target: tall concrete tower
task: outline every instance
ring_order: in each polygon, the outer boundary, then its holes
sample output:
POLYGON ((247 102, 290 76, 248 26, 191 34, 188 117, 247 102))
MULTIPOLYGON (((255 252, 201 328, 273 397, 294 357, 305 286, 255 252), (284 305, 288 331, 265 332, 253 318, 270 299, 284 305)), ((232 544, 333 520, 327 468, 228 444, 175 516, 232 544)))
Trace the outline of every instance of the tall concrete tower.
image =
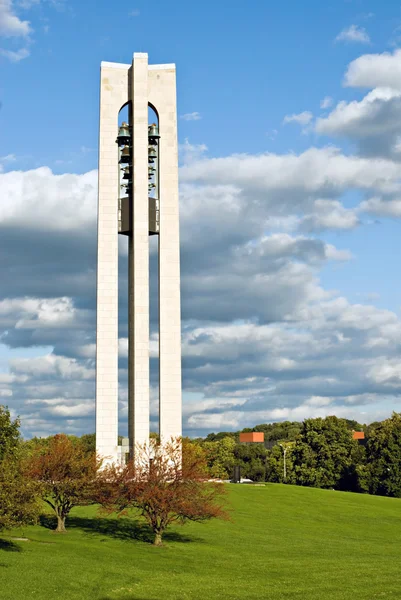
POLYGON ((129 328, 128 383, 128 424, 130 455, 134 452, 136 444, 149 443, 149 235, 158 235, 159 319, 159 399, 160 436, 163 441, 182 434, 181 383, 181 342, 177 127, 176 102, 176 73, 174 64, 149 65, 147 53, 134 53, 132 65, 103 62, 101 68, 98 222, 96 390, 96 451, 109 462, 117 462, 118 453, 118 235, 128 236, 129 251, 128 296, 129 328), (119 111, 127 104, 129 120, 119 125, 119 111), (149 123, 149 107, 154 110, 155 120, 149 123))

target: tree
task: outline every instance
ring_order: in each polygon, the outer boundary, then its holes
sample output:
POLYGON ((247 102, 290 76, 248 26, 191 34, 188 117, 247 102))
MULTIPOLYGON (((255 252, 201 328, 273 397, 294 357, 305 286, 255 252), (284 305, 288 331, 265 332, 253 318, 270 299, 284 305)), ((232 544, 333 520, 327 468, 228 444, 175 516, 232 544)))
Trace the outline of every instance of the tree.
POLYGON ((223 485, 207 482, 207 472, 205 459, 198 445, 186 442, 182 443, 180 439, 172 439, 169 443, 161 444, 151 440, 149 445, 137 446, 134 459, 123 467, 114 465, 103 470, 99 477, 98 500, 106 510, 124 513, 130 508, 137 508, 150 526, 154 534, 154 545, 160 546, 166 528, 174 522, 184 523, 188 521, 202 522, 212 518, 227 518, 221 503, 225 490, 223 485))
POLYGON ((274 442, 283 441, 295 441, 301 431, 302 423, 298 422, 284 421, 282 422, 257 425, 248 431, 255 431, 263 432, 265 436, 265 443, 267 447, 271 447, 274 442))
POLYGON ((88 454, 92 454, 96 452, 96 436, 95 432, 90 434, 85 434, 81 436, 80 441, 80 442, 85 450, 88 454))
POLYGON ((0 461, 7 455, 14 454, 19 446, 20 442, 20 433, 19 431, 20 423, 19 419, 12 420, 8 407, 0 405, 0 461))
POLYGON ((292 457, 294 468, 295 482, 300 485, 325 488, 350 489, 355 485, 355 478, 353 474, 356 458, 359 454, 358 442, 353 440, 352 433, 345 420, 332 416, 324 418, 307 419, 303 422, 300 435, 292 449, 292 457))
POLYGON ((295 483, 293 462, 292 451, 295 443, 293 442, 284 441, 274 446, 269 452, 266 462, 266 480, 271 482, 280 483, 287 483, 291 484, 295 483), (285 451, 285 478, 284 475, 284 449, 285 451))
POLYGON ((366 447, 366 465, 364 471, 360 471, 361 479, 361 486, 372 494, 389 496, 394 497, 401 497, 401 413, 394 413, 392 417, 381 422, 370 428, 369 435, 366 447))
POLYGON ((57 517, 57 532, 65 532, 65 521, 73 506, 85 505, 93 503, 92 497, 96 481, 97 472, 101 463, 94 453, 88 453, 85 446, 75 442, 65 435, 61 434, 50 438, 49 443, 44 447, 38 447, 32 454, 28 461, 27 474, 35 481, 40 482, 43 500, 53 509, 57 517))
POLYGON ((238 439, 240 433, 236 432, 229 432, 221 431, 223 432, 214 433, 210 433, 206 436, 205 440, 206 442, 210 442, 219 441, 225 438, 229 438, 238 439))
POLYGON ((36 521, 39 511, 38 492, 36 484, 23 476, 21 441, 19 430, 19 419, 12 420, 7 407, 0 406, 0 530, 32 523, 36 521))
POLYGON ((225 479, 231 478, 235 460, 234 453, 234 449, 236 445, 235 439, 231 437, 226 437, 213 441, 209 441, 203 442, 202 447, 205 452, 207 464, 209 471, 211 477, 225 479))
POLYGON ((7 456, 0 461, 0 530, 36 523, 40 510, 38 487, 36 483, 24 476, 20 458, 13 456, 7 456))
POLYGON ((241 475, 246 478, 252 479, 254 481, 265 481, 266 473, 266 459, 268 452, 263 444, 247 444, 237 443, 234 448, 234 454, 235 464, 241 466, 241 475))

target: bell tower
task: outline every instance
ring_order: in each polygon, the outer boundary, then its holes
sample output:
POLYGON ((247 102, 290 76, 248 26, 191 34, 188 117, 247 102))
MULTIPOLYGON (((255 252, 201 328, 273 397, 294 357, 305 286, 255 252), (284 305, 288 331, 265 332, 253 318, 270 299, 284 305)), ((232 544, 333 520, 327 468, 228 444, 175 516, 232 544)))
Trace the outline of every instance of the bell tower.
POLYGON ((101 66, 99 161, 97 295, 96 392, 96 450, 108 463, 117 462, 118 450, 118 235, 128 236, 128 431, 130 456, 134 453, 136 444, 148 444, 149 437, 149 236, 158 236, 159 324, 159 430, 161 441, 182 435, 180 284, 176 80, 175 64, 149 65, 147 54, 135 53, 131 65, 103 62, 101 66), (118 116, 121 108, 128 105, 128 119, 118 127, 118 116), (153 123, 148 121, 149 106, 156 116, 153 123))

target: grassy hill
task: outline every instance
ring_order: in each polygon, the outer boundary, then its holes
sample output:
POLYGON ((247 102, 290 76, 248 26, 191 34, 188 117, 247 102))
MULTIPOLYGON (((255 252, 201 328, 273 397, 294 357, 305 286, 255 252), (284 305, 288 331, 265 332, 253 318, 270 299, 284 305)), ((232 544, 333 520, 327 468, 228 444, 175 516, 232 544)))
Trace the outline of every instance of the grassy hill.
POLYGON ((30 598, 37 600, 180 600, 235 599, 286 600, 401 599, 401 500, 323 490, 269 484, 265 486, 230 486, 230 502, 232 509, 232 522, 214 522, 176 527, 166 537, 166 547, 154 548, 147 542, 149 533, 144 525, 123 519, 99 518, 95 507, 75 509, 71 515, 68 535, 57 535, 42 525, 5 533, 0 542, 0 599, 5 600, 20 600, 30 598), (30 541, 17 541, 14 537, 26 537, 30 541))

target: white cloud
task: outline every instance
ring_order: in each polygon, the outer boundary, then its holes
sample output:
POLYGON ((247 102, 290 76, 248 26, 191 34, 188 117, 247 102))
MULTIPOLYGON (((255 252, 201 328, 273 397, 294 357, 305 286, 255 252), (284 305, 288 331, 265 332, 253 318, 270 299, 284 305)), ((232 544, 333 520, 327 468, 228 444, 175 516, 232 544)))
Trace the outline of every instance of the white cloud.
POLYGON ((305 111, 298 114, 286 115, 283 120, 283 123, 286 124, 292 122, 294 122, 304 126, 309 124, 313 118, 313 114, 309 111, 305 111))
POLYGON ((180 118, 186 121, 196 121, 201 119, 201 117, 200 113, 195 111, 195 112, 183 114, 180 118))
POLYGON ((365 28, 356 25, 352 25, 347 28, 345 28, 339 33, 335 39, 336 42, 342 41, 347 42, 366 43, 370 43, 370 38, 365 28))
POLYGON ((345 76, 345 85, 352 86, 374 87, 361 101, 339 102, 329 115, 317 119, 315 125, 316 132, 320 134, 345 137, 356 143, 360 155, 390 157, 398 161, 401 159, 401 56, 397 51, 392 55, 388 54, 378 55, 365 55, 352 62, 349 66, 345 76))
POLYGON ((382 198, 378 197, 372 197, 362 202, 359 207, 361 211, 362 211, 380 216, 394 217, 401 218, 401 198, 398 198, 390 200, 386 200, 382 198))
POLYGON ((15 14, 13 6, 12 0, 0 0, 0 36, 9 37, 27 37, 32 30, 28 21, 23 21, 15 14))
POLYGON ((368 377, 372 378, 375 382, 383 384, 390 387, 395 387, 399 389, 401 382, 401 361, 397 358, 389 360, 382 360, 377 364, 371 367, 368 372, 368 377))
POLYGON ((129 12, 129 16, 134 17, 138 17, 140 14, 140 10, 138 9, 134 9, 129 12))
POLYGON ((333 98, 329 96, 325 96, 327 97, 324 97, 320 104, 320 108, 325 109, 329 108, 332 106, 333 102, 333 98))
POLYGON ((14 63, 19 62, 24 59, 30 56, 30 51, 26 48, 22 48, 16 51, 9 50, 2 48, 0 48, 0 55, 14 63))
POLYGON ((383 87, 397 90, 401 90, 401 49, 397 49, 393 53, 369 54, 364 55, 351 62, 347 70, 344 81, 344 85, 350 87, 363 87, 368 88, 383 87))
POLYGON ((328 229, 346 230, 355 228, 359 224, 359 220, 356 211, 352 209, 346 209, 339 200, 316 199, 313 205, 313 211, 308 215, 304 217, 300 220, 300 228, 309 231, 320 231, 328 229))
POLYGON ((350 260, 354 257, 353 256, 351 252, 347 250, 341 250, 330 244, 326 244, 325 250, 326 252, 326 256, 328 259, 340 261, 346 261, 350 260))
POLYGON ((180 161, 184 164, 188 164, 197 160, 203 157, 208 149, 205 144, 191 144, 187 138, 186 138, 183 144, 179 144, 179 155, 180 161))
POLYGON ((7 298, 0 301, 0 325, 10 324, 10 319, 14 320, 13 324, 16 329, 26 329, 50 327, 55 327, 60 328, 73 326, 77 316, 77 312, 70 298, 58 298, 42 299, 34 298, 7 298))
POLYGON ((396 91, 389 88, 376 88, 370 92, 360 101, 340 102, 327 117, 317 119, 315 128, 318 133, 329 135, 344 136, 357 140, 362 144, 362 150, 373 155, 374 152, 388 154, 397 150, 397 143, 398 137, 401 133, 401 91, 396 91))
MULTIPOLYGON (((238 187, 245 191, 245 198, 249 201, 250 194, 256 200, 255 193, 263 193, 263 205, 255 204, 259 210, 270 208, 276 213, 288 213, 289 206, 294 210, 297 202, 301 202, 303 208, 310 204, 310 195, 314 193, 321 195, 324 190, 326 196, 331 192, 338 194, 349 188, 368 189, 374 188, 388 192, 395 192, 401 189, 399 178, 399 165, 391 160, 361 158, 357 156, 346 156, 335 147, 315 148, 311 147, 306 151, 297 155, 293 153, 281 154, 268 153, 257 155, 240 154, 221 158, 197 160, 183 166, 181 170, 181 181, 222 185, 230 183, 232 189, 238 187), (302 190, 302 198, 298 197, 296 192, 302 190), (274 193, 280 191, 280 202, 274 193)), ((252 206, 248 206, 248 219, 252 214, 252 206)))
MULTIPOLYGON (((48 409, 47 412, 51 415, 63 417, 73 418, 77 418, 85 416, 93 415, 95 410, 95 404, 93 399, 82 404, 78 399, 77 402, 71 405, 68 405, 61 403, 48 409)), ((60 400, 63 402, 64 398, 60 400)))
POLYGON ((78 230, 96 222, 97 178, 97 171, 92 171, 82 175, 68 174, 54 175, 48 167, 42 167, 29 171, 11 171, 0 174, 0 195, 2 200, 0 207, 0 224, 5 225, 17 224, 31 228, 43 229, 45 223, 47 230, 61 230, 65 231, 78 230))
POLYGON ((14 359, 10 360, 10 367, 12 372, 19 374, 44 377, 42 376, 56 375, 62 379, 93 379, 94 375, 94 370, 79 364, 76 359, 72 359, 60 356, 50 354, 45 356, 37 357, 26 359, 14 359))

